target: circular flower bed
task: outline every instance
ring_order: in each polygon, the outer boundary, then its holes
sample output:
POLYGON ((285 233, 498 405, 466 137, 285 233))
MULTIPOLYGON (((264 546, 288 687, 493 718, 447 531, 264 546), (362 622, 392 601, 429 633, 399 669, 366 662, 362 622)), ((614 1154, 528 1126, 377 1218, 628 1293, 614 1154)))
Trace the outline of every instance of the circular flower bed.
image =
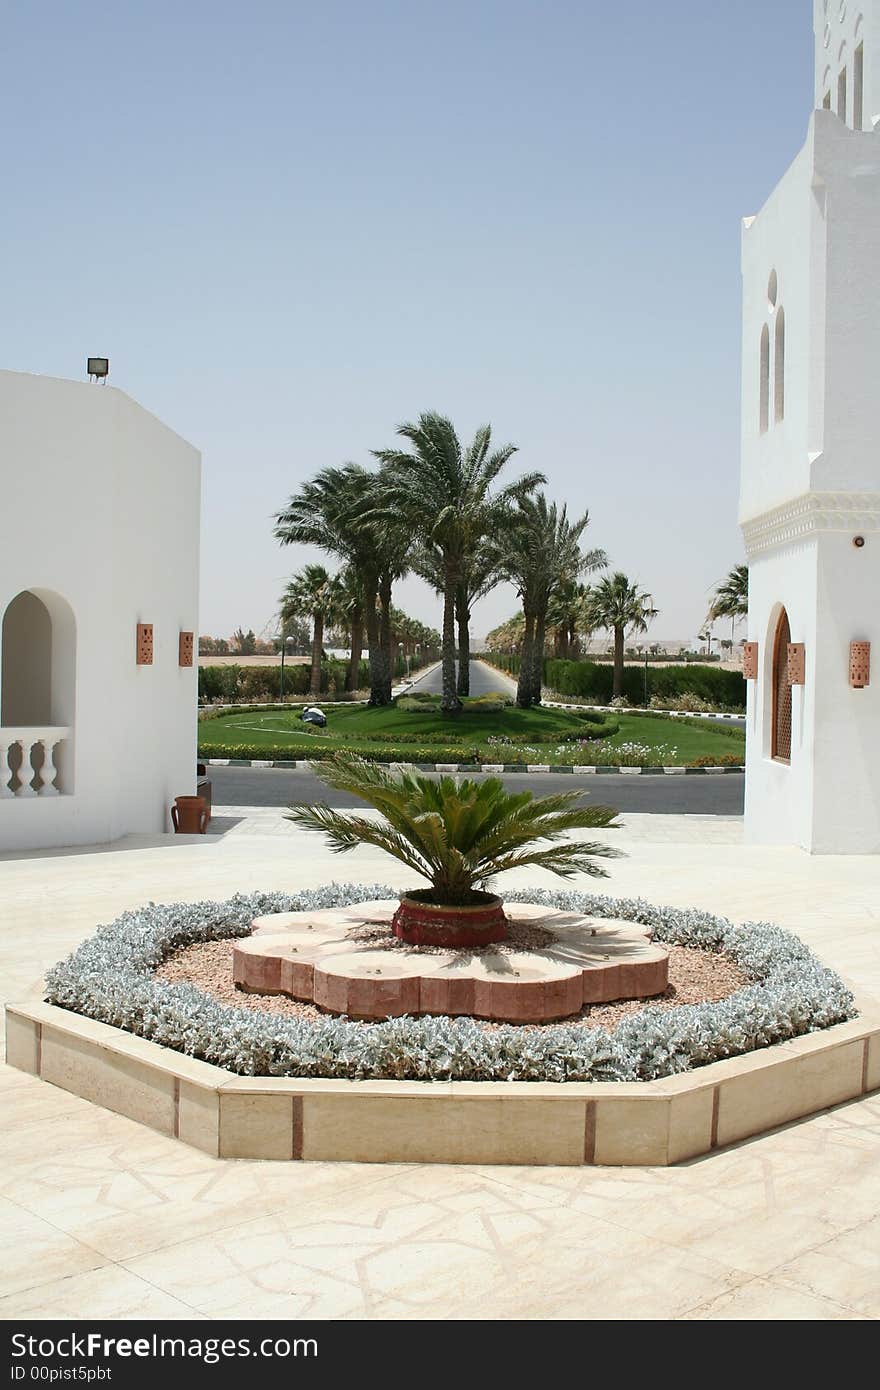
POLYGON ((334 885, 290 895, 278 893, 238 895, 226 902, 148 904, 103 927, 47 975, 47 1001, 240 1074, 361 1079, 563 1081, 642 1081, 675 1074, 854 1018, 854 999, 844 983, 791 934, 765 922, 738 926, 704 911, 653 906, 641 900, 615 899, 586 893, 536 890, 506 894, 506 901, 537 902, 551 907, 634 921, 652 928, 656 941, 727 953, 751 983, 719 1002, 660 1009, 648 1007, 621 1022, 613 1033, 561 1024, 534 1031, 506 1024, 487 1032, 471 1019, 437 1017, 401 1018, 367 1025, 331 1016, 301 1020, 220 1004, 193 986, 158 981, 152 972, 175 950, 194 943, 248 935, 255 915, 326 908, 397 895, 387 885, 334 885))

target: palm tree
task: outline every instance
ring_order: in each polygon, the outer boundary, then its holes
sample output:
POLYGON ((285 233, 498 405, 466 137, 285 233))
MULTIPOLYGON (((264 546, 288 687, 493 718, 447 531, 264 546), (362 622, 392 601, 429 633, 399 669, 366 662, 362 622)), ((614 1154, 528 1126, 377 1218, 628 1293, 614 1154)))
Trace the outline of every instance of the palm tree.
POLYGON ((730 617, 732 633, 736 622, 748 616, 748 565, 741 564, 733 567, 724 580, 716 586, 706 621, 707 627, 718 618, 730 617))
POLYGON ((581 637, 589 638, 591 628, 586 615, 585 604, 588 588, 583 583, 570 579, 560 585, 548 608, 548 625, 554 629, 554 654, 563 660, 579 656, 581 637))
POLYGON ((473 555, 481 539, 498 529, 515 501, 528 495, 544 478, 538 473, 529 474, 493 493, 492 486, 517 447, 509 444, 491 453, 491 427, 482 425, 470 446, 463 451, 452 421, 434 412, 422 413, 417 423, 403 423, 396 432, 412 444, 412 452, 393 448, 374 452, 382 464, 381 483, 384 501, 373 515, 387 524, 403 526, 435 561, 442 581, 443 607, 442 645, 443 713, 456 715, 462 707, 456 688, 455 601, 459 586, 466 578, 468 559, 473 555))
MULTIPOLYGON (((458 658, 456 692, 461 697, 469 696, 470 634, 470 622, 473 605, 493 590, 501 580, 497 557, 491 544, 483 537, 472 553, 462 558, 462 576, 455 592, 455 618, 457 629, 457 654, 458 658)), ((442 564, 436 550, 421 548, 412 557, 412 569, 442 595, 444 581, 442 564)))
POLYGON ((497 777, 481 783, 444 776, 438 780, 409 771, 393 773, 379 765, 341 753, 331 761, 318 764, 315 771, 328 786, 353 794, 382 812, 382 820, 341 812, 324 805, 292 807, 285 818, 306 829, 325 833, 332 851, 344 853, 369 843, 383 850, 432 883, 431 901, 444 905, 465 905, 473 901, 487 881, 502 871, 536 865, 569 879, 577 873, 606 877, 596 857, 617 857, 617 850, 603 843, 568 838, 571 831, 600 828, 618 828, 614 809, 576 805, 581 794, 569 791, 536 799, 529 790, 511 794, 497 777))
POLYGON ((522 602, 525 623, 517 695, 518 707, 527 708, 541 700, 544 648, 549 607, 559 590, 582 574, 606 566, 607 558, 602 550, 581 553, 579 541, 589 522, 589 513, 574 521, 568 521, 567 507, 549 503, 544 492, 520 499, 506 529, 496 534, 494 545, 500 573, 517 587, 522 602))
POLYGON ((604 578, 590 588, 585 605, 588 618, 593 626, 613 633, 614 653, 613 697, 620 697, 623 691, 624 649, 626 632, 645 632, 650 621, 657 616, 658 610, 653 607, 653 600, 622 572, 617 572, 604 578))
POLYGON ((364 638, 365 602, 361 575, 353 565, 347 565, 338 576, 339 589, 336 606, 338 624, 341 632, 345 632, 346 642, 350 653, 345 682, 346 691, 353 692, 360 687, 360 669, 364 638))
POLYGON ((281 609, 282 624, 305 614, 309 614, 312 624, 312 640, 310 693, 315 699, 320 695, 321 665, 325 627, 336 621, 339 615, 341 595, 341 587, 337 578, 331 577, 323 565, 309 564, 291 578, 282 598, 281 609))
MULTIPOLYGON (((337 557, 356 572, 363 597, 363 620, 366 627, 370 664, 370 703, 376 705, 390 704, 392 678, 389 657, 391 592, 393 582, 405 572, 409 542, 400 526, 380 525, 365 520, 365 514, 375 508, 377 475, 352 462, 338 467, 325 468, 290 498, 286 507, 276 515, 275 536, 281 543, 313 545, 337 557)), ((352 632, 352 659, 349 683, 355 672, 354 658, 358 632, 352 632)))
POLYGON ((508 653, 521 651, 525 624, 524 615, 520 612, 515 615, 489 632, 486 639, 489 652, 508 653))

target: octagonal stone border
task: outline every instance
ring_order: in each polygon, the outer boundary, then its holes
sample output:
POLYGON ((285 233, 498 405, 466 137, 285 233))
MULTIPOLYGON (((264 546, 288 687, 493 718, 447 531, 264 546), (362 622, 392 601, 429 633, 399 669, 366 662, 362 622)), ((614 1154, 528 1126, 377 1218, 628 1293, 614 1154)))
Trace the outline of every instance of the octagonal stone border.
POLYGON ((555 1165, 668 1166, 703 1155, 880 1088, 880 1010, 862 1005, 857 1019, 682 1074, 650 1082, 603 1083, 355 1081, 241 1077, 107 1025, 36 1000, 6 1007, 8 1064, 222 1159, 555 1165))

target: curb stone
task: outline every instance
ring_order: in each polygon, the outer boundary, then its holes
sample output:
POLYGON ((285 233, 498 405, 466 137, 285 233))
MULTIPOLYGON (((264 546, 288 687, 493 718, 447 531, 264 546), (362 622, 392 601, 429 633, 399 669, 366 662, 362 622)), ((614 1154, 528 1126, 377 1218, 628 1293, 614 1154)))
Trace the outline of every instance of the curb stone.
MULTIPOLYGON (((476 772, 500 774, 567 775, 645 775, 649 776, 670 775, 719 775, 745 773, 745 765, 704 766, 698 767, 682 766, 662 767, 656 766, 579 765, 465 764, 419 764, 412 764, 421 772, 458 773, 476 772)), ((308 771, 312 765, 311 760, 250 760, 219 758, 201 759, 207 766, 308 771)), ((389 767, 411 766, 396 760, 380 764, 389 767)))

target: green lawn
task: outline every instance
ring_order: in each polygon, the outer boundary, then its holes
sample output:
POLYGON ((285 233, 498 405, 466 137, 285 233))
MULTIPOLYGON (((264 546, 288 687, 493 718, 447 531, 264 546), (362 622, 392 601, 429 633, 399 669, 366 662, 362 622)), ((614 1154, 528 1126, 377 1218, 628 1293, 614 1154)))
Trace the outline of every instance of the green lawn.
POLYGON ((393 707, 375 709, 357 706, 329 709, 327 729, 310 732, 295 710, 259 711, 241 710, 202 720, 200 727, 200 756, 275 760, 319 758, 341 748, 386 761, 602 765, 687 765, 702 760, 718 764, 743 762, 746 742, 741 732, 695 719, 672 719, 625 712, 605 715, 602 725, 578 712, 540 708, 525 711, 510 707, 490 712, 471 708, 455 719, 444 719, 435 707, 410 713, 393 707))

